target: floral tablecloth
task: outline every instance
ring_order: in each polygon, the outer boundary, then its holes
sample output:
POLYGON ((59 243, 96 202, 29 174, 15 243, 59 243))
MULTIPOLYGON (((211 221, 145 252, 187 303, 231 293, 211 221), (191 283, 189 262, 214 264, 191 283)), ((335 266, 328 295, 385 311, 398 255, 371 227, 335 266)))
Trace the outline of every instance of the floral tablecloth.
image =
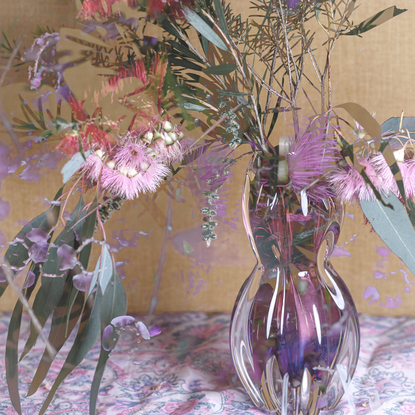
MULTIPOLYGON (((228 342, 229 314, 210 315, 199 313, 167 314, 141 319, 147 324, 155 324, 162 329, 162 333, 148 341, 141 341, 134 330, 125 330, 117 347, 112 354, 101 385, 97 409, 99 415, 143 415, 260 414, 268 413, 254 407, 238 380, 231 362, 228 342)), ((336 409, 325 413, 330 415, 361 414, 415 414, 415 318, 390 318, 362 315, 360 319, 362 340, 359 363, 352 383, 343 399, 336 409)), ((100 352, 97 343, 79 367, 62 383, 46 414, 80 415, 88 413, 90 381, 100 352)), ((60 355, 52 366, 48 378, 33 396, 24 398, 43 350, 43 345, 39 342, 20 364, 20 385, 23 415, 37 414, 66 356, 69 346, 61 350, 60 355)), ((4 354, 9 314, 0 314, 0 414, 15 414, 8 397, 5 375, 4 354)), ((22 323, 22 333, 27 337, 29 329, 29 318, 25 316, 22 323)))

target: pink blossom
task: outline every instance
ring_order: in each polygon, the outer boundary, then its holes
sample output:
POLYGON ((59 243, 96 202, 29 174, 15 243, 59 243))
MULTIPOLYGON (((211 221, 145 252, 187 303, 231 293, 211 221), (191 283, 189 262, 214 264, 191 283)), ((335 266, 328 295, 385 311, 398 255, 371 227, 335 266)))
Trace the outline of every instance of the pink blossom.
MULTIPOLYGON (((340 167, 333 170, 329 179, 330 183, 334 186, 339 197, 342 202, 356 202, 359 200, 375 200, 376 198, 373 191, 369 185, 365 183, 363 178, 356 168, 348 166, 345 168, 340 167)), ((389 166, 381 153, 377 153, 374 155, 369 155, 359 160, 359 164, 362 165, 368 177, 379 192, 384 195, 388 194, 391 190, 397 197, 400 197, 398 186, 389 166)), ((415 197, 415 160, 406 160, 403 162, 397 162, 402 175, 406 197, 411 198, 415 197)))
MULTIPOLYGON (((315 123, 308 126, 306 130, 297 141, 292 140, 287 158, 289 175, 294 190, 297 194, 304 188, 309 186, 315 180, 322 176, 334 167, 339 158, 336 142, 328 136, 326 128, 316 128, 315 123)), ((328 184, 320 181, 306 193, 310 199, 329 197, 334 196, 334 192, 328 184)))

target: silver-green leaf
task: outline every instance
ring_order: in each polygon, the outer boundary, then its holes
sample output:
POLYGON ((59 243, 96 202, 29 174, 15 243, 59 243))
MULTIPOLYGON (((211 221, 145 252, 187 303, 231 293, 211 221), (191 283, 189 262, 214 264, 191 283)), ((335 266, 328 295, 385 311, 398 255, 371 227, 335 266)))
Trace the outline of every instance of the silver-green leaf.
POLYGON ((392 209, 382 204, 379 200, 371 201, 367 201, 361 200, 360 202, 363 212, 371 224, 373 228, 379 236, 393 253, 397 255, 407 266, 411 272, 415 275, 415 251, 414 247, 415 239, 415 232, 403 206, 401 202, 392 192, 388 195, 383 197, 385 203, 394 206, 392 209))

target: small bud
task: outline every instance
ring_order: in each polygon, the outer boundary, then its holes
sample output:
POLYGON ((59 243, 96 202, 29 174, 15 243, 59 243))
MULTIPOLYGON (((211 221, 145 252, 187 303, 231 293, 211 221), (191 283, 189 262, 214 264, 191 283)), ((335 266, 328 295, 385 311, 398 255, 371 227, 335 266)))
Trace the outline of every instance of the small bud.
POLYGON ((396 160, 396 161, 400 162, 404 162, 404 158, 405 148, 402 148, 398 150, 393 152, 394 156, 396 160))
POLYGON ((148 132, 144 134, 143 141, 146 143, 150 144, 152 141, 154 136, 152 132, 148 132))
POLYGON ((168 134, 171 138, 173 141, 174 142, 178 140, 178 135, 174 132, 169 132, 168 134))
POLYGON ((171 122, 167 121, 165 122, 164 123, 163 128, 165 132, 170 132, 173 128, 173 126, 171 122))
POLYGON ((162 136, 163 139, 166 145, 170 145, 173 144, 174 141, 173 140, 168 134, 163 133, 162 136))
POLYGON ((148 149, 152 151, 148 151, 147 154, 147 155, 153 158, 157 157, 157 153, 151 149, 148 149))
POLYGON ((109 160, 106 164, 108 168, 113 169, 114 169, 115 165, 115 162, 113 160, 109 160))
POLYGON ((155 140, 163 137, 161 136, 160 132, 156 131, 154 133, 153 139, 154 137, 154 141, 155 140))
POLYGON ((178 139, 181 140, 185 137, 185 135, 181 130, 178 134, 178 139))
POLYGON ((95 152, 95 155, 101 159, 103 158, 104 154, 104 153, 101 149, 97 149, 95 152))

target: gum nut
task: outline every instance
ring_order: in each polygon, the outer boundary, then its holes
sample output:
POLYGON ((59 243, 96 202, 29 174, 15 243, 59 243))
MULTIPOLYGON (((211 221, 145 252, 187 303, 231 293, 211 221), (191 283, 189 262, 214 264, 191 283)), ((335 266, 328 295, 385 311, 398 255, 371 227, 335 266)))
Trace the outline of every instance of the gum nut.
POLYGON ((102 150, 100 149, 99 149, 95 151, 95 155, 99 157, 101 159, 103 158, 104 154, 102 150))
POLYGON ((163 126, 164 131, 169 132, 172 130, 173 126, 171 122, 167 121, 166 121, 163 126))
POLYGON ((115 162, 111 160, 106 163, 108 164, 106 164, 108 168, 113 169, 114 169, 115 165, 115 162))
POLYGON ((154 139, 158 139, 162 137, 160 133, 157 131, 155 131, 154 134, 154 139))
POLYGON ((166 145, 170 145, 173 144, 174 141, 173 140, 169 135, 165 134, 164 133, 162 137, 166 145))
POLYGON ((146 162, 142 162, 140 166, 141 170, 146 171, 150 166, 150 164, 146 162))
POLYGON ((120 168, 119 171, 119 172, 125 176, 129 175, 128 174, 128 172, 129 170, 124 166, 120 168))
POLYGON ((148 154, 147 155, 154 158, 158 155, 157 154, 155 151, 150 151, 146 153, 148 154))
POLYGON ((128 171, 127 176, 131 178, 136 176, 138 174, 137 170, 133 169, 135 168, 130 168, 128 171))
POLYGON ((147 132, 144 136, 144 140, 149 143, 151 143, 151 142, 153 138, 153 133, 151 132, 147 132))
POLYGON ((178 134, 178 139, 180 140, 184 138, 185 136, 185 135, 181 130, 178 134))
POLYGON ((169 132, 168 134, 172 139, 173 141, 177 141, 178 139, 178 135, 174 132, 169 132))

